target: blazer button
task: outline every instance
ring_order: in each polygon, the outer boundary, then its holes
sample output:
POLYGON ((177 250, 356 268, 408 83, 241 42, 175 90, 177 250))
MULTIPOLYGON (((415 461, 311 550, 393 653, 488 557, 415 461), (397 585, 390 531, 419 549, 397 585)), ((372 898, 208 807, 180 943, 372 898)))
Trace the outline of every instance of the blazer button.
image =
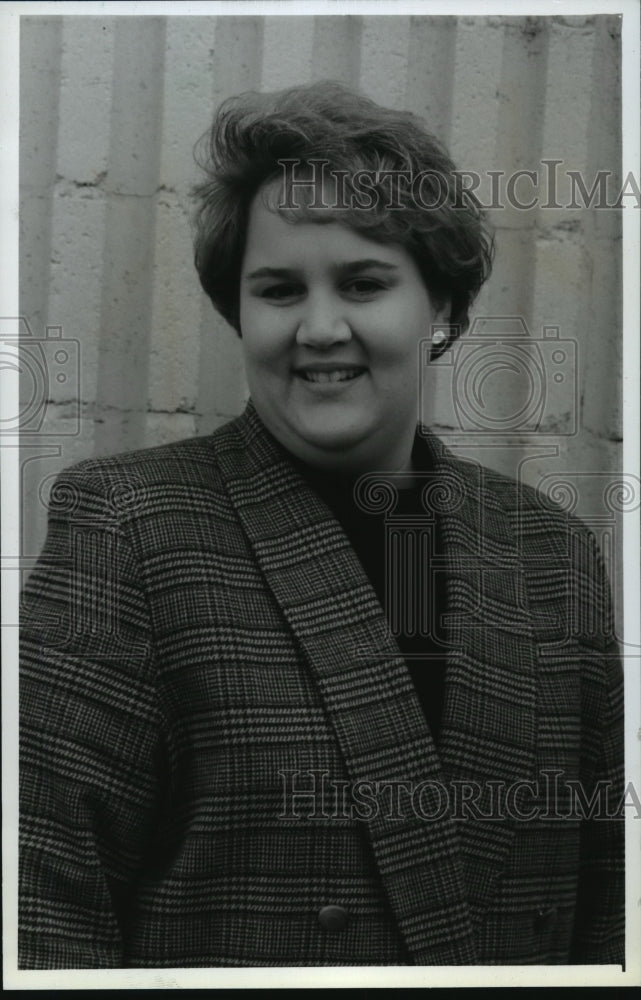
POLYGON ((551 923, 556 915, 556 907, 553 906, 545 909, 539 909, 535 915, 534 920, 534 927, 537 932, 543 932, 551 923))
POLYGON ((346 925, 348 921, 348 913, 343 907, 336 905, 329 905, 322 908, 319 912, 318 917, 320 925, 326 930, 331 931, 335 931, 342 930, 346 925))

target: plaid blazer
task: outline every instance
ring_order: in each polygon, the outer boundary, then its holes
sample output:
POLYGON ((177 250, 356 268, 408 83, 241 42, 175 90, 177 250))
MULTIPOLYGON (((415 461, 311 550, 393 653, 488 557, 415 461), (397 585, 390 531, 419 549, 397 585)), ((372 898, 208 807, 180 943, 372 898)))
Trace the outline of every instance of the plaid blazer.
POLYGON ((84 461, 60 475, 51 497, 49 531, 43 554, 25 589, 22 618, 21 739, 20 964, 22 968, 570 963, 623 962, 623 826, 604 796, 622 791, 622 687, 620 663, 609 620, 608 589, 591 533, 535 491, 450 454, 435 437, 427 435, 439 488, 444 566, 434 576, 447 593, 447 667, 442 732, 437 750, 385 614, 339 523, 262 425, 250 402, 244 414, 212 435, 112 458, 84 461))

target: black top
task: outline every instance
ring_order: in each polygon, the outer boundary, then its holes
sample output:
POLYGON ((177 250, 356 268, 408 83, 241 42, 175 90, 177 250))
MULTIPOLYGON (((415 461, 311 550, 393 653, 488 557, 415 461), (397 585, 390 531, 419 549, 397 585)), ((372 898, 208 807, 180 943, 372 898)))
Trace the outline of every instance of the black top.
POLYGON ((433 737, 437 742, 442 711, 446 660, 441 617, 445 612, 445 580, 443 572, 435 564, 434 556, 441 552, 437 515, 423 499, 425 488, 433 477, 429 451, 421 438, 416 435, 412 456, 413 466, 419 477, 411 486, 403 488, 402 478, 392 479, 397 497, 385 512, 371 513, 355 496, 355 482, 349 479, 336 479, 295 459, 294 463, 312 487, 330 507, 346 533, 386 613, 391 630, 405 659, 433 737), (439 633, 443 642, 436 642, 439 633))

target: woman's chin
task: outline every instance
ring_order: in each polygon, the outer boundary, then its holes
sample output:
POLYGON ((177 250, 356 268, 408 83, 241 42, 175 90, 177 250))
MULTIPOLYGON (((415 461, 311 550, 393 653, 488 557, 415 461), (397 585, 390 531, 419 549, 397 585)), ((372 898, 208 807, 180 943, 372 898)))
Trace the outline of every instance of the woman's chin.
POLYGON ((329 457, 333 455, 340 458, 359 449, 360 445, 369 438, 370 429, 351 424, 345 425, 328 421, 320 421, 311 425, 303 424, 296 428, 297 436, 301 446, 313 451, 324 453, 329 457))

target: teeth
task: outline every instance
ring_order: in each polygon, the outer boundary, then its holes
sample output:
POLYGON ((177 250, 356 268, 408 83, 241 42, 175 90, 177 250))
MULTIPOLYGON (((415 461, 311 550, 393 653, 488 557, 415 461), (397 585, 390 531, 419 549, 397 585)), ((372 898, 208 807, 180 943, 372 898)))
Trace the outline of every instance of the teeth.
POLYGON ((354 379, 361 373, 360 371, 346 370, 336 370, 334 371, 303 371, 300 373, 305 380, 318 383, 324 383, 337 382, 354 379))

